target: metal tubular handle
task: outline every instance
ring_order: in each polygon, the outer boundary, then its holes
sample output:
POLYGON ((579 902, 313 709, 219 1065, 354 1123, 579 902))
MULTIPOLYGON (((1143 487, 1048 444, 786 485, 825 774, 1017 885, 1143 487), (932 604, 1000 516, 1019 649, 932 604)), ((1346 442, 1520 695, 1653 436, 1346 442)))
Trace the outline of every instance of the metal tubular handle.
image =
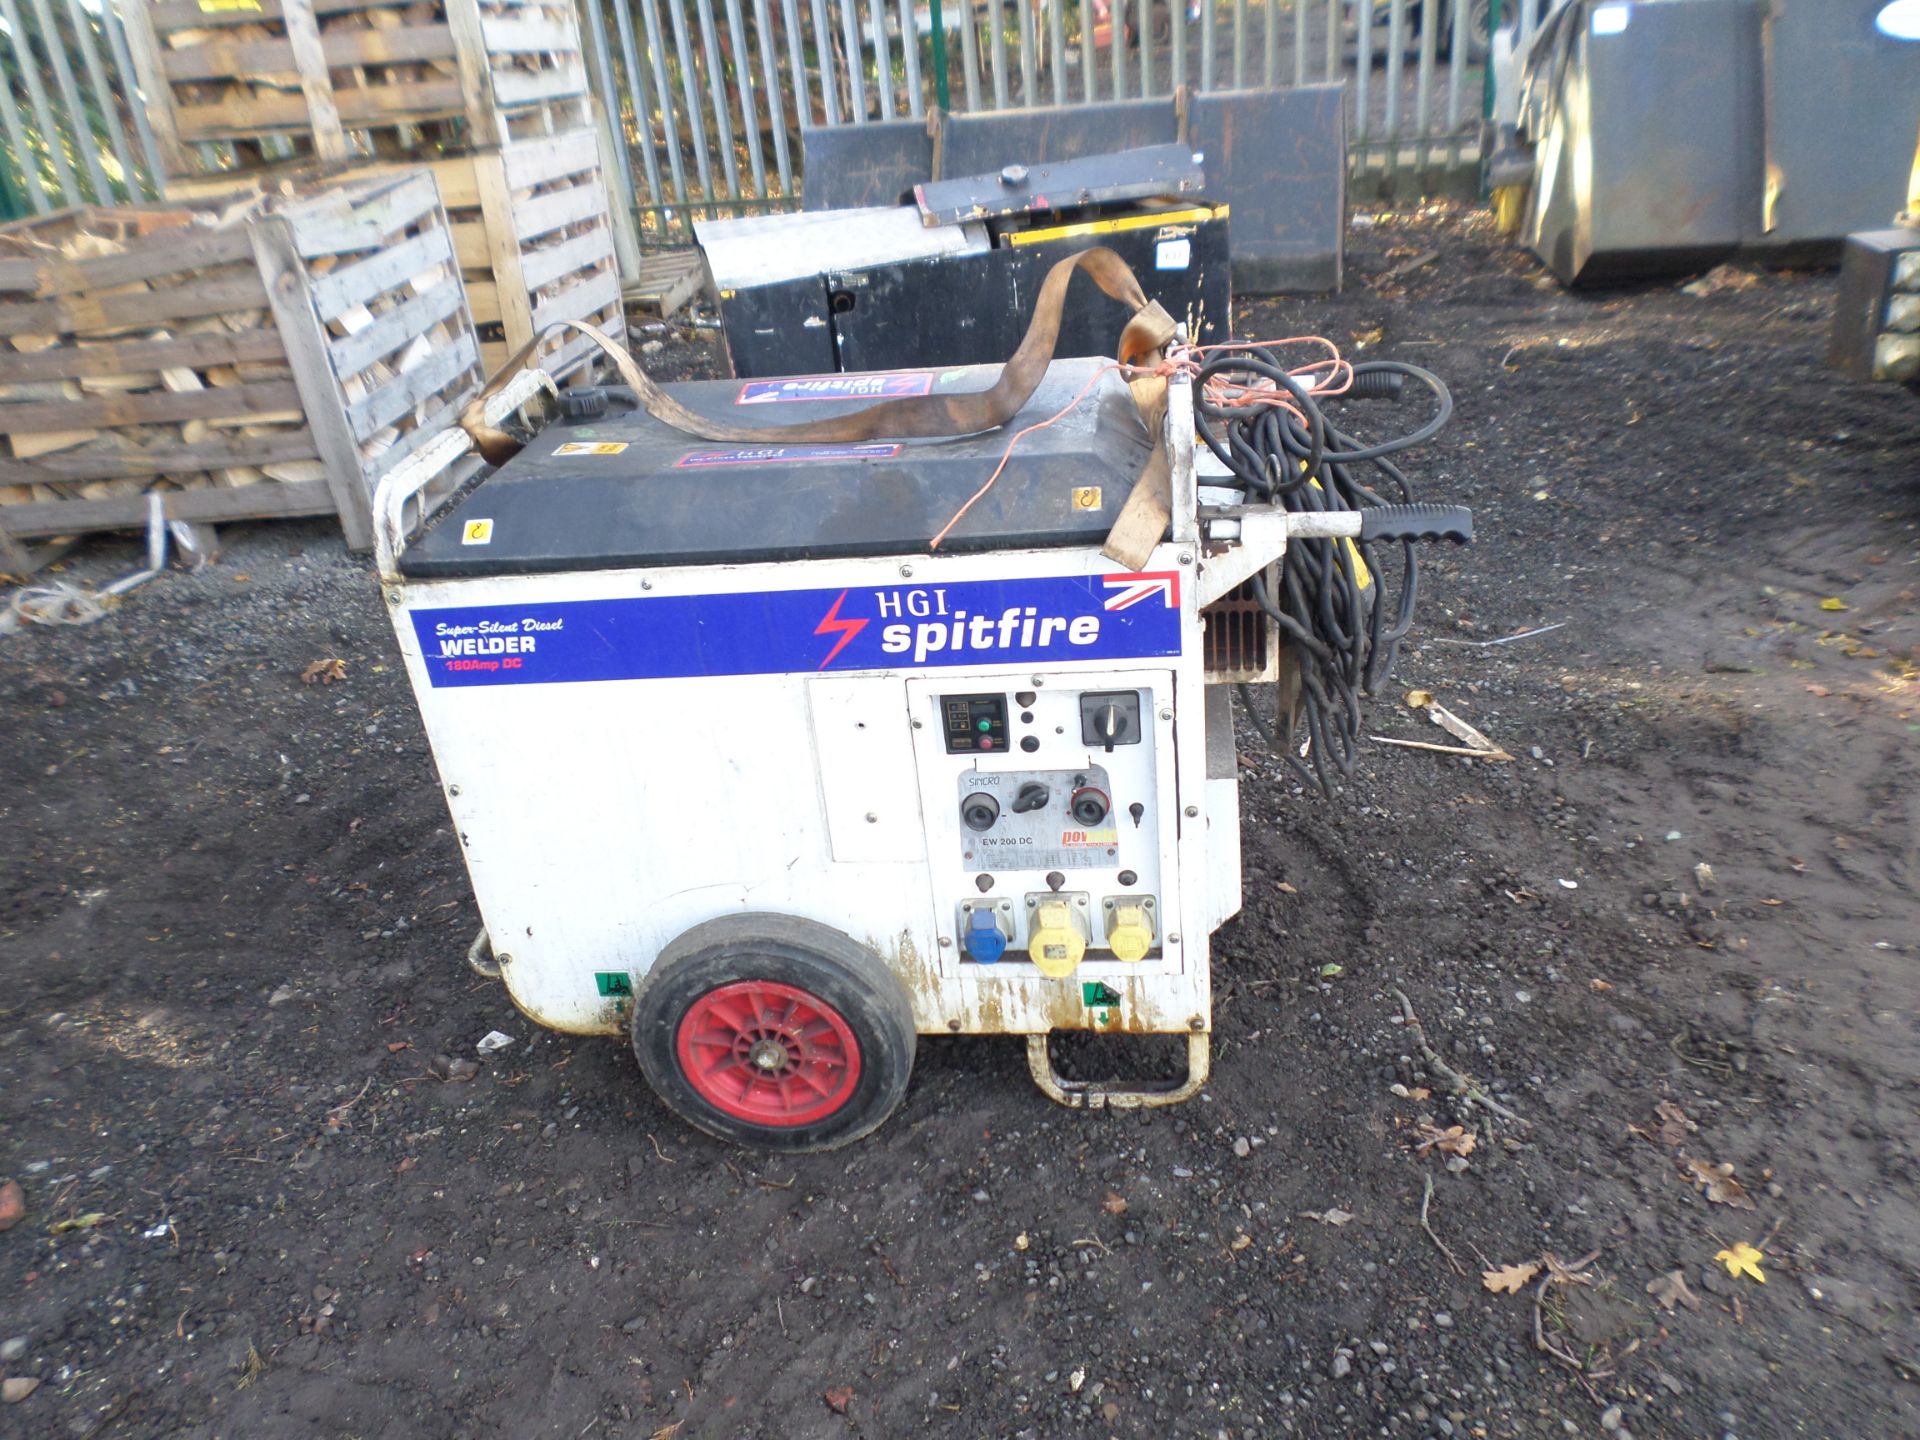
MULTIPOLYGON (((407 504, 475 447, 466 431, 455 426, 439 435, 386 474, 377 484, 373 505, 375 555, 378 574, 384 583, 398 580, 397 562, 405 549, 410 529, 406 522, 407 504)), ((530 367, 518 373, 482 407, 487 424, 498 426, 506 417, 522 409, 544 390, 557 399, 558 391, 552 379, 542 370, 530 367)), ((419 518, 423 524, 427 514, 423 511, 419 518)))
POLYGON ((474 447, 466 432, 456 427, 444 432, 382 477, 376 489, 373 508, 376 569, 383 583, 398 580, 397 563, 409 533, 404 514, 409 502, 474 447))

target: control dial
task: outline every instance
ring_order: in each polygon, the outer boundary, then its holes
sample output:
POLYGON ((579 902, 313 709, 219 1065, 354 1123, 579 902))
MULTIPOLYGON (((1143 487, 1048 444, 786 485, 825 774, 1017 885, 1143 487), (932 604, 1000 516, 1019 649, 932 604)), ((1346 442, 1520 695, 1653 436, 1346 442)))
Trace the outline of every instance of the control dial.
POLYGON ((961 818, 968 829, 977 832, 984 832, 991 829, 999 818, 1000 808, 998 801, 991 793, 977 792, 964 797, 961 806, 961 818))
POLYGON ((1070 801, 1070 810, 1075 820, 1082 826, 1090 829, 1098 826, 1108 817, 1111 808, 1109 798, 1105 792, 1094 786, 1084 786, 1074 791, 1070 801))

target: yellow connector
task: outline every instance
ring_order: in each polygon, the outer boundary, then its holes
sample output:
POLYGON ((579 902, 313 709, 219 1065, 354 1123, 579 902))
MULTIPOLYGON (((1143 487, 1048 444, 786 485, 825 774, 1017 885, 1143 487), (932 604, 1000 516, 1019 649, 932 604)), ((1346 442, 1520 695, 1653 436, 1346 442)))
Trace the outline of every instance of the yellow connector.
POLYGON ((1068 902, 1049 900, 1036 905, 1030 927, 1029 956, 1042 974, 1050 978, 1063 978, 1071 974, 1081 961, 1086 951, 1086 940, 1068 902))
POLYGON ((1140 903, 1122 903, 1114 906, 1107 934, 1108 945, 1119 960, 1136 963, 1147 955, 1155 941, 1151 912, 1140 903))

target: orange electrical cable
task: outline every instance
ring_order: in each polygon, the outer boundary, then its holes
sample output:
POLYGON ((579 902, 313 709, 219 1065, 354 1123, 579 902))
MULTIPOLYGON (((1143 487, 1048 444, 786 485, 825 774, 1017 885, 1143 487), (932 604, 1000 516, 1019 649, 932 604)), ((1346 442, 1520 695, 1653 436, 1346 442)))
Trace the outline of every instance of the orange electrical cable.
POLYGON ((1009 463, 1016 445, 1026 435, 1053 425, 1070 413, 1085 397, 1100 378, 1111 371, 1134 368, 1111 363, 1096 370, 1071 400, 1053 416, 1023 428, 1010 438, 999 462, 984 484, 957 510, 947 523, 929 542, 929 550, 936 549, 976 502, 983 498, 994 485, 1009 463))
MULTIPOLYGON (((1021 438, 1057 423, 1072 412, 1106 373, 1118 371, 1130 378, 1197 376, 1202 368, 1201 357, 1223 353, 1306 344, 1324 345, 1329 356, 1288 370, 1287 374, 1301 380, 1304 388, 1311 396, 1335 396, 1346 393, 1352 383, 1352 364, 1341 357, 1336 343, 1324 337, 1307 335, 1264 341, 1226 342, 1205 346, 1177 347, 1164 362, 1151 368, 1110 363, 1093 372, 1073 398, 1054 415, 1027 426, 1011 436, 994 471, 929 542, 929 550, 936 550, 975 504, 991 490, 1005 470, 1021 438), (1307 379, 1326 371, 1324 378, 1307 379)), ((1302 425, 1308 423, 1288 392, 1266 380, 1256 385, 1232 385, 1217 376, 1208 382, 1207 397, 1217 408, 1266 405, 1286 410, 1302 425)))

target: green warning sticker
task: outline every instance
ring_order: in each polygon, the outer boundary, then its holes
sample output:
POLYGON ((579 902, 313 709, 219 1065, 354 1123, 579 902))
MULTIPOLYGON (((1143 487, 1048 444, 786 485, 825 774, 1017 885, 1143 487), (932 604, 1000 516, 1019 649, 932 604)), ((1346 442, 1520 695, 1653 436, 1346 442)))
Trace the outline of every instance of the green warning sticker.
POLYGON ((599 995, 603 997, 628 996, 632 993, 631 976, 626 972, 596 972, 595 979, 599 995))

